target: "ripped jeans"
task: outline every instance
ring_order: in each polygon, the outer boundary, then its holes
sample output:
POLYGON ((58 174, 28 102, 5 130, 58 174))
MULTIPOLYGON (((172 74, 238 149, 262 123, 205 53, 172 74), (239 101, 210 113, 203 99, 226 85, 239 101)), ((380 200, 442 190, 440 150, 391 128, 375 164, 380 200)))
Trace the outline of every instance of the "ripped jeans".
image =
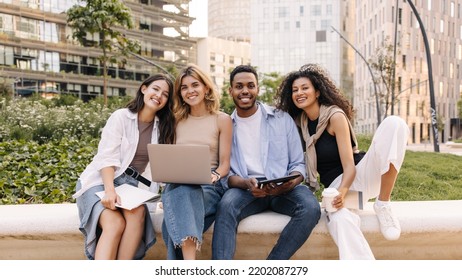
POLYGON ((164 219, 162 227, 162 235, 167 248, 167 259, 182 259, 181 248, 183 242, 187 239, 191 239, 195 241, 199 250, 202 243, 202 235, 211 225, 214 222, 217 205, 224 193, 224 189, 220 181, 213 185, 195 185, 167 184, 162 195, 162 199, 164 215, 164 219))

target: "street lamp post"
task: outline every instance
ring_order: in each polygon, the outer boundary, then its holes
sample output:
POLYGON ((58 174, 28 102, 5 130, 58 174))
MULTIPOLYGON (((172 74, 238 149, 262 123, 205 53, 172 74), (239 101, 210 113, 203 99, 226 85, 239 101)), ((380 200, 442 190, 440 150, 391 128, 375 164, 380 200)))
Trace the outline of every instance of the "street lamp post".
POLYGON ((394 34, 394 38, 393 59, 393 63, 392 78, 391 83, 392 81, 391 94, 391 115, 394 115, 395 92, 395 86, 396 66, 396 54, 397 36, 397 32, 399 16, 399 0, 396 0, 395 9, 395 17, 394 34))
POLYGON ((350 46, 353 48, 353 49, 360 57, 365 63, 367 66, 371 76, 374 87, 375 97, 376 101, 377 119, 377 127, 380 125, 381 121, 381 115, 380 108, 378 91, 376 82, 371 68, 370 65, 365 58, 349 41, 337 30, 332 26, 331 27, 340 37, 342 39, 350 46))
POLYGON ((428 40, 423 23, 418 12, 416 8, 411 0, 407 0, 417 19, 418 20, 420 29, 422 34, 426 52, 427 63, 428 69, 428 77, 430 96, 430 101, 431 121, 433 130, 434 142, 434 151, 439 153, 438 129, 437 125, 436 106, 434 92, 433 75, 432 70, 431 55, 428 40))
MULTIPOLYGON (((154 66, 159 69, 166 74, 173 80, 175 80, 175 77, 167 70, 158 64, 152 61, 151 61, 140 55, 130 51, 128 51, 129 54, 153 66, 154 66)), ((119 45, 116 45, 117 48, 122 49, 119 45)))
POLYGON ((16 94, 17 90, 16 84, 20 82, 21 80, 21 79, 17 77, 18 78, 14 78, 12 86, 13 99, 16 99, 16 95, 20 96, 19 95, 19 94, 20 93, 16 94))

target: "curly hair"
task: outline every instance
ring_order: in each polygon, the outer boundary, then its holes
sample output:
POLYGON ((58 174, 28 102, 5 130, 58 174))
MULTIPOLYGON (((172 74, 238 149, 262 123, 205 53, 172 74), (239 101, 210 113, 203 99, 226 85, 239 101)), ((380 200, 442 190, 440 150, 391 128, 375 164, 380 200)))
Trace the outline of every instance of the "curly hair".
POLYGON ((295 80, 302 78, 308 78, 311 82, 315 90, 319 92, 320 94, 318 99, 319 105, 323 105, 328 106, 335 105, 342 109, 350 120, 353 118, 353 109, 351 104, 335 85, 324 68, 316 64, 304 64, 299 70, 291 72, 286 76, 279 87, 275 98, 276 108, 289 113, 290 116, 295 119, 303 110, 296 107, 292 99, 292 86, 295 80))
POLYGON ((161 144, 173 144, 175 140, 175 121, 173 113, 173 82, 166 74, 158 73, 151 76, 144 80, 138 89, 134 99, 133 99, 125 106, 133 113, 139 113, 144 106, 144 95, 141 90, 143 86, 149 87, 152 83, 158 80, 164 80, 167 84, 169 89, 169 93, 168 100, 166 106, 160 110, 156 114, 159 119, 159 137, 158 142, 161 144))
POLYGON ((188 64, 187 67, 182 70, 177 77, 175 81, 174 108, 175 115, 177 122, 187 118, 190 112, 190 106, 183 101, 181 94, 181 84, 184 77, 190 76, 197 80, 206 86, 210 90, 205 95, 204 101, 208 112, 212 114, 215 114, 219 112, 219 106, 220 106, 218 93, 210 77, 204 72, 196 65, 192 64, 188 64))

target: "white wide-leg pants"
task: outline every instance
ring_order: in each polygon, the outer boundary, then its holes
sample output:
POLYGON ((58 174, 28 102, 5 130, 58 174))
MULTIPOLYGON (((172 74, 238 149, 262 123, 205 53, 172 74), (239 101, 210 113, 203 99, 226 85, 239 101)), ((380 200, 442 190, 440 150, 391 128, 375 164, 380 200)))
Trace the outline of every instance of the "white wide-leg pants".
MULTIPOLYGON (((386 173, 389 169, 391 163, 399 173, 405 155, 407 142, 409 134, 409 129, 404 120, 396 116, 389 116, 383 120, 377 129, 369 149, 364 157, 356 166, 356 176, 349 190, 359 191, 363 192, 364 203, 370 199, 377 197, 380 191, 381 183, 381 176, 386 173)), ((339 250, 339 257, 342 260, 355 259, 374 259, 374 256, 370 248, 368 243, 360 229, 360 219, 358 215, 345 208, 342 208, 335 212, 328 214, 328 218, 327 227, 339 250)), ((343 174, 333 181, 329 187, 338 188, 341 182, 343 174)))

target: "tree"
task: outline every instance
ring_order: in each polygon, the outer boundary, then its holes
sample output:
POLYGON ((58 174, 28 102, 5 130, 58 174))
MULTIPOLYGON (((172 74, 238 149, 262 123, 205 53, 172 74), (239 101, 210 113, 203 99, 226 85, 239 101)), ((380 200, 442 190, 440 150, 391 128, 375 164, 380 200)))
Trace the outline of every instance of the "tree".
POLYGON ((272 72, 270 73, 263 73, 262 76, 263 78, 260 84, 260 94, 258 99, 264 103, 268 104, 269 105, 273 105, 274 97, 276 95, 277 91, 278 88, 284 78, 285 77, 281 76, 278 72, 272 72))
MULTIPOLYGON (((267 73, 259 74, 259 76, 264 78, 259 83, 259 95, 256 99, 268 105, 273 105, 274 97, 276 93, 278 88, 282 81, 284 77, 276 72, 267 73)), ((232 113, 235 107, 234 102, 232 98, 229 94, 229 88, 230 86, 229 81, 226 81, 222 88, 222 93, 220 99, 220 107, 222 111, 228 114, 232 113)))
POLYGON ((386 117, 388 110, 391 105, 391 99, 392 90, 395 85, 393 78, 393 72, 396 65, 393 56, 393 45, 389 41, 388 36, 381 45, 381 46, 376 49, 375 54, 372 59, 369 60, 369 64, 374 71, 376 76, 376 80, 380 86, 379 101, 380 103, 385 105, 385 117, 386 117))
POLYGON ((107 91, 108 69, 108 63, 126 63, 126 57, 132 52, 137 53, 139 49, 139 44, 125 37, 119 29, 133 29, 133 23, 130 9, 124 3, 119 0, 79 0, 79 3, 70 8, 67 12, 67 19, 68 25, 73 29, 72 37, 78 41, 82 46, 95 47, 102 49, 102 54, 99 58, 100 62, 103 67, 103 92, 104 104, 107 105, 107 91), (99 34, 99 42, 91 41, 87 36, 93 34, 99 34))
POLYGON ((11 84, 13 83, 15 83, 10 80, 6 78, 2 78, 0 81, 0 98, 5 98, 8 100, 10 100, 13 96, 13 88, 11 84))
POLYGON ((222 111, 228 114, 230 114, 234 111, 235 107, 235 106, 234 102, 232 98, 229 94, 229 88, 230 86, 229 81, 226 81, 223 86, 222 89, 222 93, 220 99, 220 107, 222 111))

